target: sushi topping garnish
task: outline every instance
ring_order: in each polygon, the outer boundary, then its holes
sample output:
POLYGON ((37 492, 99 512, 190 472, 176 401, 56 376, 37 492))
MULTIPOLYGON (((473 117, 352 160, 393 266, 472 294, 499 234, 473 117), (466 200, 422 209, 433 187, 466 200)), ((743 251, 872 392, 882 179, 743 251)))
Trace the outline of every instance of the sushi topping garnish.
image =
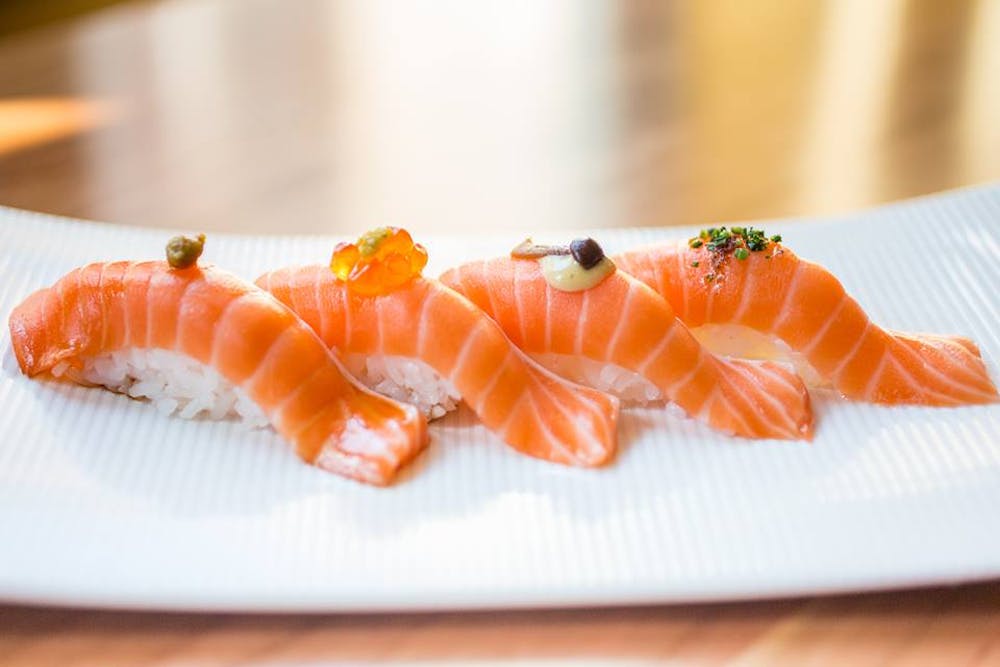
POLYGON ((369 257, 375 254, 379 249, 384 241, 393 235, 394 231, 399 231, 394 228, 388 227, 380 227, 369 231, 360 237, 357 243, 358 251, 362 257, 369 257))
POLYGON ((570 251, 573 257, 582 268, 589 270, 593 268, 604 259, 605 255, 599 244, 591 238, 575 239, 570 244, 570 251))
POLYGON ((569 246, 559 246, 535 244, 529 237, 511 250, 510 256, 515 259, 539 259, 543 257, 557 255, 570 255, 571 251, 569 246))
POLYGON ((582 238, 573 240, 568 246, 556 246, 535 244, 530 238, 522 242, 511 251, 511 257, 517 259, 538 259, 549 256, 562 256, 571 255, 574 261, 586 270, 590 270, 599 264, 605 257, 603 250, 599 244, 591 238, 582 238))
POLYGON ((763 230, 750 227, 733 227, 729 230, 725 226, 717 228, 713 227, 702 230, 699 235, 688 240, 689 247, 696 249, 704 245, 708 250, 725 254, 732 253, 736 255, 738 259, 745 259, 749 256, 748 252, 759 252, 767 249, 771 243, 780 243, 782 239, 780 235, 774 235, 768 238, 763 230), (740 253, 739 249, 745 251, 740 253))
POLYGON ((206 238, 202 232, 195 238, 184 236, 177 236, 170 239, 165 248, 167 261, 171 268, 178 269, 186 269, 196 264, 203 251, 206 238))
POLYGON ((407 230, 395 227, 380 227, 372 230, 361 236, 355 244, 341 243, 335 247, 331 260, 330 267, 338 279, 345 282, 350 290, 360 295, 371 296, 387 294, 405 285, 420 275, 427 262, 427 251, 419 244, 414 243, 407 230))
POLYGON ((591 238, 574 239, 568 246, 551 246, 535 244, 529 238, 511 250, 511 257, 515 259, 530 259, 537 260, 544 276, 550 286, 561 291, 572 292, 589 289, 597 285, 615 270, 615 265, 604 253, 599 244, 591 238))
MULTIPOLYGON (((763 230, 750 227, 741 227, 737 226, 730 229, 723 227, 703 229, 698 236, 689 239, 688 244, 690 248, 695 249, 703 247, 711 253, 711 265, 713 270, 718 271, 727 256, 731 254, 737 261, 744 261, 748 259, 751 253, 764 251, 781 242, 781 235, 774 235, 768 238, 763 230)), ((769 259, 774 255, 782 255, 782 250, 778 248, 765 255, 765 259, 769 259)), ((706 281, 712 281, 716 276, 710 274, 705 276, 706 281)), ((697 268, 697 262, 691 265, 697 268)))

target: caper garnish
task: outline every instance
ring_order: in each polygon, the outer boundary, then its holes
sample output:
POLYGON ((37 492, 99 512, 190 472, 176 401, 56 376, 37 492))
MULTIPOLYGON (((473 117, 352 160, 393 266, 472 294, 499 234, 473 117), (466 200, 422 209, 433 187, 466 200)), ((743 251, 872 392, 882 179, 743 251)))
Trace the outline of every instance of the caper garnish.
POLYGON ((168 263, 172 268, 179 269, 183 269, 195 265, 203 250, 206 237, 202 232, 196 238, 192 238, 185 236, 177 236, 170 239, 166 245, 166 256, 168 263))
POLYGON ((604 257, 604 252, 598 243, 591 238, 575 239, 570 244, 570 252, 577 263, 583 268, 589 270, 598 264, 604 257))

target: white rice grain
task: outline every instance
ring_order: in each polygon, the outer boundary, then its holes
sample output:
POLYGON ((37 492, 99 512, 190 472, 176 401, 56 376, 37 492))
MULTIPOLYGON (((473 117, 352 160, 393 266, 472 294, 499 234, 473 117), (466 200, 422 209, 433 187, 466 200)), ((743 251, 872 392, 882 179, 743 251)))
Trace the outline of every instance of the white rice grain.
POLYGON ((438 374, 432 367, 419 359, 388 355, 347 355, 344 362, 349 371, 364 385, 376 392, 402 402, 414 405, 427 419, 436 419, 455 409, 462 398, 452 383, 438 374))
MULTIPOLYGON (((81 358, 82 368, 73 371, 75 378, 90 384, 99 385, 134 398, 149 400, 160 413, 166 415, 177 413, 180 418, 193 419, 203 416, 215 420, 235 417, 251 428, 265 427, 270 422, 263 411, 242 390, 221 376, 216 370, 189 357, 172 351, 153 349, 126 349, 94 356, 81 358)), ((56 378, 66 373, 70 366, 64 362, 51 369, 56 378)))
POLYGON ((576 356, 547 353, 531 355, 538 363, 556 374, 578 383, 616 396, 627 403, 641 405, 663 400, 662 392, 651 382, 643 376, 619 366, 576 356))

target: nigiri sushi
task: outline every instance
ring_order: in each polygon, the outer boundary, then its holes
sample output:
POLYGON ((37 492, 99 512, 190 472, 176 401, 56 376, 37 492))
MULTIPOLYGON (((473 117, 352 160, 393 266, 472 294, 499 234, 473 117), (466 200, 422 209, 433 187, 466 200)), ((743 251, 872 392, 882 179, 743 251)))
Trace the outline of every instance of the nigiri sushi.
POLYGON ((363 235, 356 244, 339 244, 329 265, 279 269, 261 276, 256 283, 290 307, 334 349, 363 382, 381 392, 416 404, 430 417, 438 417, 463 398, 487 428, 521 453, 563 464, 594 466, 608 461, 615 451, 618 402, 613 397, 566 382, 537 365, 511 344, 499 327, 471 302, 438 282, 421 277, 427 252, 400 228, 380 228, 363 235))
POLYGON ((548 368, 575 380, 635 401, 668 399, 717 430, 752 438, 811 439, 813 422, 808 392, 796 374, 778 364, 723 359, 707 352, 675 316, 669 304, 649 287, 616 268, 593 239, 579 239, 567 247, 539 246, 526 242, 514 250, 511 257, 470 263, 444 272, 440 281, 463 294, 497 321, 514 343, 548 368))
POLYGON ((164 413, 179 410, 185 418, 206 412, 210 417, 241 416, 254 424, 270 424, 294 446, 299 456, 323 469, 375 485, 385 484, 427 444, 426 422, 415 409, 370 392, 353 381, 310 328, 269 294, 218 268, 196 264, 203 240, 178 238, 168 243, 168 261, 93 263, 72 271, 50 287, 35 292, 11 312, 9 327, 13 349, 22 373, 32 377, 46 372, 88 385, 100 385, 132 396, 151 398, 164 413))
POLYGON ((928 334, 913 334, 887 330, 875 325, 835 277, 821 266, 799 258, 776 236, 769 238, 760 230, 740 227, 707 229, 687 242, 665 243, 626 252, 614 258, 618 265, 665 296, 685 323, 704 330, 703 339, 712 346, 746 356, 764 357, 791 356, 813 384, 830 385, 848 399, 883 404, 906 404, 948 406, 997 402, 998 395, 976 345, 965 337, 928 334))

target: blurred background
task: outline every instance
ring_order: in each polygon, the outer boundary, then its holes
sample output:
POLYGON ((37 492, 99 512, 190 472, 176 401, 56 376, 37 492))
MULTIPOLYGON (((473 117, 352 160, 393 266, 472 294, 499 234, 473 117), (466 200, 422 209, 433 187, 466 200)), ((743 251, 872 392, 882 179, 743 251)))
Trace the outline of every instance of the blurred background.
POLYGON ((709 0, 705 2, 536 0, 473 2, 465 0, 146 0, 8 0, 0 3, 0 204, 61 214, 133 224, 264 233, 351 233, 377 224, 398 224, 422 231, 660 225, 832 213, 1000 178, 1000 0, 709 0))

